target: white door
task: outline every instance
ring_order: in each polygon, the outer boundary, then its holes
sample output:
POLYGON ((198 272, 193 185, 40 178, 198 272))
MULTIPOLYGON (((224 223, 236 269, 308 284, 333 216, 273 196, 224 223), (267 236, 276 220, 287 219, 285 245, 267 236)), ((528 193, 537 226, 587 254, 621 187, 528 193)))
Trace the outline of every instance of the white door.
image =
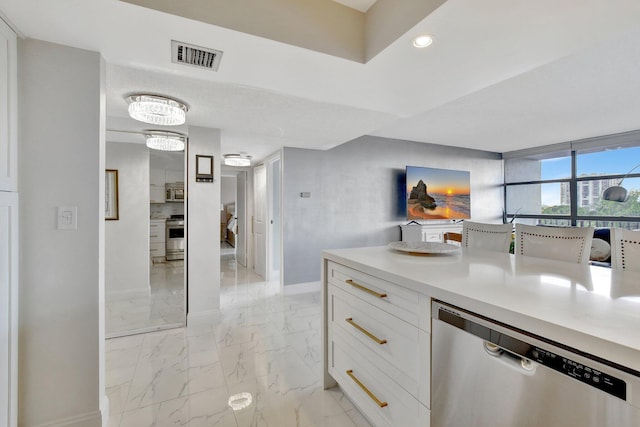
POLYGON ((267 177, 265 164, 254 167, 254 214, 252 228, 253 232, 254 250, 254 271, 268 281, 266 266, 267 250, 266 232, 267 222, 267 177))
POLYGON ((236 240, 236 261, 245 268, 247 265, 247 256, 246 251, 247 241, 246 224, 247 226, 246 211, 246 196, 247 172, 239 172, 237 176, 236 187, 236 213, 238 228, 238 232, 236 240))

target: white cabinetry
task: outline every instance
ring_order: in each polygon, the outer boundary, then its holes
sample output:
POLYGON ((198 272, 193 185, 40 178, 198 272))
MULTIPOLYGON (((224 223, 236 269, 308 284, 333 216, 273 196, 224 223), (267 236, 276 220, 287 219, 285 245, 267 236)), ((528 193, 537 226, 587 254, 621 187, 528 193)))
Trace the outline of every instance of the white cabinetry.
POLYGON ((152 261, 156 262, 165 260, 166 252, 166 224, 165 220, 150 220, 150 257, 152 261))
POLYGON ((328 360, 328 372, 365 416, 377 427, 386 426, 424 427, 429 425, 430 385, 430 370, 429 299, 422 294, 333 262, 328 262, 326 274, 326 301, 328 360))
POLYGON ((150 168, 150 203, 165 203, 165 182, 166 184, 165 175, 165 169, 150 168))
POLYGON ((451 232, 462 233, 462 224, 452 224, 420 225, 416 224, 406 225, 401 225, 402 235, 402 241, 413 241, 436 242, 443 242, 444 233, 451 232))
POLYGON ((17 425, 18 337, 18 202, 18 193, 0 192, 0 427, 12 427, 17 425))
POLYGON ((0 19, 0 191, 17 191, 17 42, 15 33, 0 19))

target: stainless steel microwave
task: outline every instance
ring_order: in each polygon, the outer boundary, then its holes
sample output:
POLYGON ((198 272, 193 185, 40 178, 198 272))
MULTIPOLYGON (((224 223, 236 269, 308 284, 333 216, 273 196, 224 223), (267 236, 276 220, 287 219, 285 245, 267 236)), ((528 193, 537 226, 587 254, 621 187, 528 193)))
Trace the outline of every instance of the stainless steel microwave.
POLYGON ((166 202, 184 202, 184 187, 183 183, 166 183, 166 202))

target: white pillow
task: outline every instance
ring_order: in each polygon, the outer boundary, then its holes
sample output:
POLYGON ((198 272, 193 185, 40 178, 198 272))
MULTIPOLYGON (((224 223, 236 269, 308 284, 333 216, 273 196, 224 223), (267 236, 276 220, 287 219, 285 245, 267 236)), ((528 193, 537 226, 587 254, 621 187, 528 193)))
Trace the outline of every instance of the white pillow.
POLYGON ((590 254, 590 260, 595 261, 605 261, 610 258, 611 252, 611 247, 609 243, 602 239, 594 238, 592 242, 590 254))

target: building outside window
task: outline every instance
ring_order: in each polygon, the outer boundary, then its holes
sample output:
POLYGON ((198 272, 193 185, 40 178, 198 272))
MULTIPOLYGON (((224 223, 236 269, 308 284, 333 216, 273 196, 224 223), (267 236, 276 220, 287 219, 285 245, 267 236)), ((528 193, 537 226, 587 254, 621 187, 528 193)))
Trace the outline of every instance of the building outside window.
POLYGON ((504 190, 505 203, 504 220, 530 224, 571 226, 617 227, 629 229, 640 229, 640 168, 628 174, 640 161, 640 132, 628 133, 543 147, 504 154, 505 179, 504 190), (629 199, 624 203, 602 200, 602 194, 605 189, 619 184, 622 179, 622 186, 629 190, 629 199))

